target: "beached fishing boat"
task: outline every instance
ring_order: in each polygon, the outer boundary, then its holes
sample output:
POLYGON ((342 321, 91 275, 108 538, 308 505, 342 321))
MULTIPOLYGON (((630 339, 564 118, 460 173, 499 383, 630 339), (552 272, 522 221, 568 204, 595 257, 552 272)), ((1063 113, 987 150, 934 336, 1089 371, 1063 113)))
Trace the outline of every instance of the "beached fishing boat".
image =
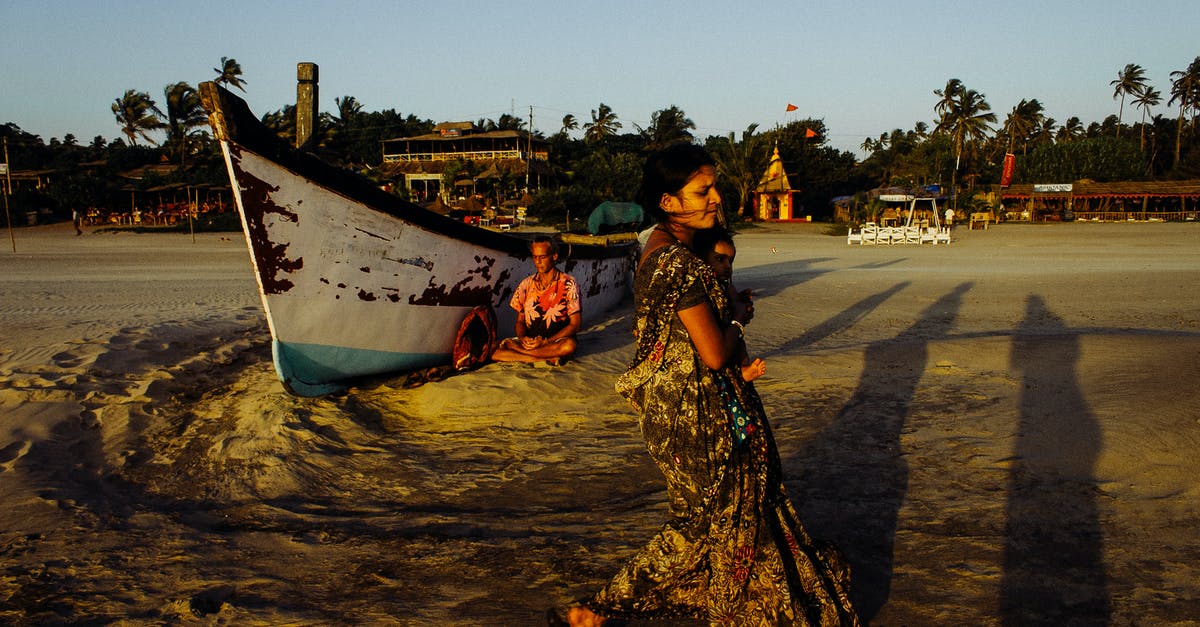
MULTIPOLYGON (((398 198, 358 175, 333 166, 284 142, 254 116, 243 100, 213 83, 202 83, 199 90, 215 136, 222 148, 272 338, 274 365, 284 386, 293 393, 309 396, 331 393, 360 378, 444 366, 466 368, 488 358, 497 334, 511 334, 515 315, 507 303, 521 279, 532 271, 527 238, 461 223, 398 198)), ((578 280, 586 323, 617 305, 630 290, 635 244, 627 241, 610 245, 568 243, 560 248, 560 267, 578 280)))

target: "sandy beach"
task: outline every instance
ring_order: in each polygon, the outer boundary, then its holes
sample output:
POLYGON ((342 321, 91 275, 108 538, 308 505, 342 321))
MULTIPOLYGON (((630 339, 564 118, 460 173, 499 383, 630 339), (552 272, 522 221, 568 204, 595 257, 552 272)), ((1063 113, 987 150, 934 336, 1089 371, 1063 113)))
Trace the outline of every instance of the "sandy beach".
MULTIPOLYGON (((612 390, 633 352, 628 304, 581 334, 578 356, 559 368, 502 363, 412 388, 403 377, 371 382, 334 397, 307 399, 287 395, 274 376, 267 329, 241 234, 75 233, 69 224, 16 230, 16 252, 0 252, 0 622, 10 624, 257 624, 538 625, 546 609, 592 592, 663 523, 665 493, 660 475, 644 450, 634 414, 612 390)), ((757 383, 776 432, 791 495, 813 535, 836 543, 850 558, 858 611, 872 625, 1199 625, 1200 610, 1200 224, 1077 223, 957 229, 952 245, 851 247, 816 224, 754 226, 738 236, 737 284, 756 292, 757 316, 746 331, 750 352, 767 360, 768 374, 757 383)))

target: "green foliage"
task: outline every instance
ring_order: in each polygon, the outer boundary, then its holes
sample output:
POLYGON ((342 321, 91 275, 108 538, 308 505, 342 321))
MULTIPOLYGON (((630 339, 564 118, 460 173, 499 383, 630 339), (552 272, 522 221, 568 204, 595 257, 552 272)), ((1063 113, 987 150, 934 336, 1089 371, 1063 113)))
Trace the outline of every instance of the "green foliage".
POLYGON ((1145 170, 1137 138, 1098 137, 1063 143, 1043 144, 1034 149, 1019 165, 1016 180, 1020 182, 1072 182, 1084 179, 1102 182, 1138 179, 1145 170))
POLYGON ((824 120, 807 119, 796 121, 763 134, 765 139, 777 147, 789 176, 791 187, 801 189, 796 215, 812 215, 816 218, 829 215, 831 198, 853 193, 871 185, 869 175, 857 167, 857 161, 852 154, 825 145, 826 130, 824 120))

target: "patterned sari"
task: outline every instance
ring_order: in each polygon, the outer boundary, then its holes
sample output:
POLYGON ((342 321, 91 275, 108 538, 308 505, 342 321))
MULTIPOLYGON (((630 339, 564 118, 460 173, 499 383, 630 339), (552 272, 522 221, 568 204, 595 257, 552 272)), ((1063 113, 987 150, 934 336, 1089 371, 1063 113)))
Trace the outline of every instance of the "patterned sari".
POLYGON ((637 350, 631 368, 618 379, 617 389, 640 412, 640 426, 650 454, 666 477, 671 516, 658 533, 585 605, 601 617, 627 619, 682 618, 707 619, 713 625, 858 625, 858 620, 848 598, 849 572, 836 550, 814 544, 801 525, 782 485, 781 464, 762 404, 752 384, 743 381, 737 363, 714 371, 703 364, 676 312, 706 302, 725 326, 732 317, 727 295, 708 266, 683 245, 675 244, 652 251, 639 269, 635 281, 637 350))

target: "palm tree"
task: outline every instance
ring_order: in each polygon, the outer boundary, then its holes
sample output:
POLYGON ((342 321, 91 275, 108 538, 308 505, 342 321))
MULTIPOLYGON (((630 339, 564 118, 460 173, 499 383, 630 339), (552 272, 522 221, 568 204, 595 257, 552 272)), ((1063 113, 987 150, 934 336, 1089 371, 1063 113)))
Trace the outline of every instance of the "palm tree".
POLYGON ((617 120, 617 116, 607 104, 600 103, 598 110, 592 110, 591 115, 592 121, 584 124, 585 134, 585 141, 594 142, 615 134, 623 125, 617 120))
POLYGON ((355 97, 347 95, 342 97, 335 97, 335 105, 337 109, 337 122, 340 127, 344 128, 349 125, 352 120, 362 112, 363 106, 355 97))
POLYGON ((245 80, 241 78, 242 70, 239 63, 233 58, 222 57, 220 62, 221 68, 212 68, 218 75, 214 81, 219 84, 236 87, 244 91, 245 80))
POLYGON ((1008 141, 1007 152, 1012 152, 1014 141, 1019 136, 1022 140, 1023 154, 1027 154, 1028 139, 1032 135, 1034 130, 1040 127, 1044 118, 1043 107, 1037 99, 1028 100, 1022 99, 1008 114, 1002 127, 1002 131, 1008 134, 1008 141))
POLYGON ((150 132, 164 128, 164 124, 160 120, 162 114, 148 93, 131 89, 126 91, 122 97, 115 100, 111 108, 122 131, 129 139, 132 145, 137 145, 137 137, 140 136, 147 141, 151 141, 150 132))
MULTIPOLYGON (((945 90, 934 91, 944 98, 935 105, 935 111, 939 112, 940 118, 933 132, 950 135, 955 152, 955 167, 952 173, 951 189, 956 190, 956 175, 961 163, 962 154, 969 140, 979 140, 984 139, 997 119, 984 95, 974 90, 966 89, 961 82, 952 78, 945 90)), ((958 196, 955 192, 955 203, 958 196)))
POLYGON ((935 105, 934 109, 939 119, 952 110, 956 101, 959 97, 964 89, 962 81, 956 78, 952 78, 947 81, 946 86, 942 89, 934 90, 934 94, 942 97, 935 105))
POLYGON ((1174 165, 1178 166, 1180 158, 1182 141, 1182 131, 1186 112, 1190 109, 1196 107, 1200 97, 1200 55, 1189 64, 1188 69, 1171 72, 1172 81, 1171 98, 1168 104, 1179 102, 1179 115, 1177 124, 1176 143, 1174 157, 1174 165))
POLYGON ((1133 104, 1142 109, 1142 117, 1140 129, 1140 147, 1142 152, 1145 152, 1145 135, 1146 117, 1151 107, 1158 106, 1162 101, 1162 93, 1148 85, 1146 85, 1144 89, 1132 100, 1133 104))
POLYGON ((261 118, 262 123, 273 131, 280 138, 290 142, 295 137, 296 125, 296 116, 295 105, 284 105, 282 109, 264 114, 261 118))
POLYGON ((1080 119, 1076 116, 1071 116, 1058 130, 1055 137, 1055 142, 1067 143, 1081 136, 1086 132, 1080 119))
POLYGON ((647 129, 639 129, 640 134, 647 140, 647 148, 655 148, 664 146, 677 141, 690 141, 694 138, 691 131, 695 129, 695 123, 687 117, 679 107, 672 105, 668 108, 654 112, 651 117, 651 123, 647 129))
POLYGON ((503 130, 522 131, 526 123, 525 120, 511 114, 502 114, 494 124, 494 130, 503 130))
POLYGON ((768 155, 761 137, 755 135, 758 124, 750 124, 742 134, 742 142, 736 142, 732 131, 728 136, 726 144, 713 153, 721 176, 732 184, 738 193, 738 215, 746 215, 746 201, 762 176, 768 164, 768 155))
POLYGON ((1047 116, 1042 116, 1038 125, 1034 130, 1034 135, 1035 143, 1039 144, 1046 143, 1052 143, 1055 134, 1054 130, 1057 124, 1056 120, 1047 116))
POLYGON ((860 146, 860 149, 869 157, 877 150, 882 147, 876 140, 870 137, 866 137, 860 146))
POLYGON ((567 114, 562 119, 562 123, 560 133, 564 135, 568 134, 571 131, 579 129, 579 122, 573 114, 567 114))
POLYGON ((1113 99, 1120 98, 1120 104, 1117 123, 1116 137, 1119 137, 1123 112, 1124 99, 1126 95, 1137 95, 1146 89, 1145 70, 1138 64, 1127 64, 1124 69, 1118 72, 1116 79, 1110 82, 1110 86, 1114 87, 1113 99))
POLYGON ((178 150, 181 166, 183 165, 189 146, 189 140, 192 136, 192 129, 206 124, 207 118, 197 91, 186 82, 178 82, 165 87, 167 144, 178 150))

